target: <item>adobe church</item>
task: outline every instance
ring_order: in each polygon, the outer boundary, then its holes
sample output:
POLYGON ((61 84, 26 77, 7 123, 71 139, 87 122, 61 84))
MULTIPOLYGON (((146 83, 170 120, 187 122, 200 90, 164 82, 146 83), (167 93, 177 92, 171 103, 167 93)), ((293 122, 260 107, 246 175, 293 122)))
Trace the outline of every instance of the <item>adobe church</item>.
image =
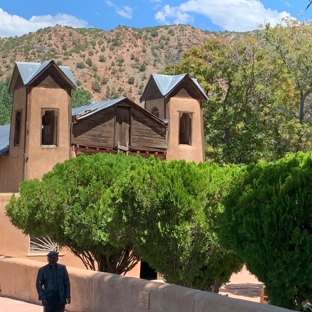
MULTIPOLYGON (((72 109, 71 104, 71 90, 78 88, 69 67, 59 66, 52 60, 40 63, 16 62, 8 90, 13 93, 13 103, 11 125, 0 126, 0 254, 15 257, 34 257, 38 260, 45 261, 44 253, 31 248, 32 241, 11 225, 5 214, 5 206, 13 193, 18 193, 19 185, 23 180, 41 178, 43 174, 51 170, 56 163, 84 154, 122 152, 130 155, 153 156, 164 160, 181 159, 198 163, 204 161, 204 142, 202 102, 208 99, 197 81, 186 74, 172 76, 152 74, 139 100, 143 103, 143 107, 125 97, 87 105, 72 109)), ((78 267, 83 264, 67 252, 61 260, 65 264, 78 267)))
POLYGON ((62 162, 71 157, 77 156, 82 153, 89 154, 100 152, 115 153, 122 151, 130 155, 139 154, 146 158, 152 155, 166 160, 177 159, 199 162, 204 161, 204 145, 202 103, 207 97, 196 80, 190 78, 187 74, 172 76, 153 74, 150 78, 139 100, 144 103, 144 108, 126 98, 121 98, 98 103, 89 104, 78 108, 71 109, 71 90, 78 88, 69 67, 59 66, 52 60, 40 63, 16 62, 8 90, 13 93, 12 121, 10 125, 0 126, 0 192, 18 192, 19 183, 27 179, 41 178, 43 174, 51 170, 57 162, 62 162))

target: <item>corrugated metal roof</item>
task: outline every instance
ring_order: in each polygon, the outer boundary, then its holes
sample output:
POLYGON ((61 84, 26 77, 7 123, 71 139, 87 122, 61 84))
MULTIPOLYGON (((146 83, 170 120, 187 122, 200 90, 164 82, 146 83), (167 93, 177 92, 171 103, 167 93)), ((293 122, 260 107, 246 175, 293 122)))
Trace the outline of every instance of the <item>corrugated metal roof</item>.
MULTIPOLYGON (((45 61, 41 63, 29 62, 16 62, 16 65, 19 71, 23 81, 24 85, 27 85, 35 77, 47 67, 52 61, 51 60, 49 61, 45 61)), ((65 66, 59 66, 59 67, 62 71, 75 86, 77 87, 75 80, 71 71, 69 67, 65 66)))
POLYGON ((96 112, 114 105, 126 99, 125 97, 121 97, 123 98, 118 98, 116 99, 99 102, 95 103, 91 103, 80 107, 74 108, 72 110, 72 116, 75 116, 77 120, 84 118, 93 114, 96 112))
MULTIPOLYGON (((167 96, 187 75, 188 74, 184 74, 169 76, 171 75, 152 74, 151 76, 154 80, 159 90, 163 96, 167 96)), ((201 87, 197 80, 198 79, 192 78, 191 79, 206 99, 208 100, 208 98, 204 91, 201 87)), ((147 83, 146 88, 148 85, 147 83)))
POLYGON ((163 96, 165 96, 182 80, 183 80, 186 75, 187 74, 175 75, 173 76, 156 74, 152 74, 152 76, 159 89, 163 96))
POLYGON ((0 155, 8 151, 9 142, 10 130, 10 124, 6 125, 0 125, 0 155))

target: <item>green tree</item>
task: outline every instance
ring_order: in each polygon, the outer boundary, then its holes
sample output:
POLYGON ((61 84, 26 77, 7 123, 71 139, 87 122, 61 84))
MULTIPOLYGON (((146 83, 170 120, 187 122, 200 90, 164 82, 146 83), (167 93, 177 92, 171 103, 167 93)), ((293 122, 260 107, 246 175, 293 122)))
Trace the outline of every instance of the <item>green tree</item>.
MULTIPOLYGON (((149 265, 162 274, 167 282, 189 287, 211 291, 215 279, 219 278, 220 284, 228 281, 232 273, 240 270, 242 264, 231 251, 221 248, 216 237, 214 220, 219 212, 216 199, 227 189, 229 180, 224 171, 214 165, 198 165, 181 161, 166 162, 150 159, 147 163, 143 163, 123 179, 119 180, 111 191, 111 198, 102 198, 102 205, 112 206, 115 212, 114 223, 123 224, 141 256, 149 265)), ((118 243, 119 237, 117 232, 114 239, 118 243)))
POLYGON ((90 269, 119 274, 124 274, 133 268, 140 259, 131 240, 123 227, 118 227, 118 222, 111 226, 113 211, 111 206, 100 205, 100 199, 104 192, 129 170, 141 164, 144 158, 138 157, 128 157, 122 154, 114 155, 99 153, 91 156, 82 155, 57 164, 52 171, 44 175, 41 182, 37 179, 25 181, 20 184, 20 197, 13 196, 6 208, 6 212, 12 223, 26 234, 31 234, 39 237, 48 235, 62 246, 67 246, 75 255, 81 259, 86 267, 90 269), (114 243, 111 237, 118 233, 118 241, 114 243))
POLYGON ((248 270, 259 278, 265 285, 269 299, 272 304, 287 308, 293 309, 294 298, 299 303, 311 297, 312 293, 311 277, 312 267, 312 211, 311 207, 312 197, 311 189, 312 177, 312 154, 293 154, 274 163, 260 163, 256 165, 250 165, 242 170, 241 176, 235 181, 229 193, 224 199, 225 210, 221 220, 220 233, 224 247, 231 246, 246 263, 248 270))
POLYGON ((8 87, 9 87, 10 80, 10 76, 9 76, 3 81, 0 80, 0 125, 9 124, 11 121, 11 116, 13 99, 13 95, 9 93, 8 87))
POLYGON ((82 88, 77 88, 76 90, 72 90, 72 107, 78 107, 90 103, 92 96, 90 92, 82 88))
POLYGON ((301 23, 295 20, 285 18, 283 21, 287 25, 277 25, 271 28, 269 24, 264 26, 263 33, 265 42, 268 46, 269 52, 276 65, 283 69, 284 73, 284 80, 287 79, 291 82, 293 86, 292 90, 296 96, 296 98, 291 107, 284 112, 284 114, 289 114, 296 117, 297 123, 292 125, 297 129, 294 135, 297 140, 297 146, 295 151, 304 151, 310 149, 310 144, 312 137, 310 129, 312 124, 312 100, 310 95, 312 94, 312 80, 311 76, 312 64, 311 46, 312 34, 312 26, 311 22, 305 22, 301 23))
MULTIPOLYGON (((309 73, 312 68, 312 60, 309 55, 311 25, 294 23, 294 27, 283 27, 279 25, 273 28, 267 25, 253 36, 241 37, 234 40, 226 39, 212 39, 202 46, 192 48, 184 54, 180 63, 175 65, 171 64, 166 67, 165 73, 172 73, 175 66, 175 73, 188 73, 193 77, 197 79, 209 96, 209 101, 204 104, 204 128, 206 136, 206 156, 209 160, 221 163, 248 163, 260 160, 276 160, 290 152, 307 151, 311 149, 312 134, 311 130, 312 102, 309 98, 311 86, 309 73)), ((288 21, 290 26, 292 22, 288 21)))
MULTIPOLYGON (((191 76, 196 78, 209 96, 209 102, 204 104, 204 128, 206 136, 206 155, 208 159, 221 163, 246 163, 263 158, 266 151, 270 150, 271 136, 264 133, 268 129, 262 113, 268 104, 270 88, 269 84, 272 73, 268 71, 265 61, 265 53, 255 37, 244 37, 234 42, 223 39, 213 39, 201 47, 194 47, 184 54, 181 63, 175 66, 175 73, 188 72, 191 76)), ((167 67, 166 72, 172 72, 172 65, 167 67)))

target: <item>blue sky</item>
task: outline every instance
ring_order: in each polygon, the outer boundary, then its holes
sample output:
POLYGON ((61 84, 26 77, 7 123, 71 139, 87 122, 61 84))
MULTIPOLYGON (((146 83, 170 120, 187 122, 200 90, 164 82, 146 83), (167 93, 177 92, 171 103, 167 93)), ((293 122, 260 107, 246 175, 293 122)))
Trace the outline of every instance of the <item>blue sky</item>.
POLYGON ((0 0, 0 37, 20 36, 38 29, 58 24, 76 27, 95 27, 105 30, 109 30, 121 25, 140 28, 159 25, 188 24, 205 30, 216 31, 220 30, 239 31, 254 30, 260 23, 269 22, 273 25, 280 22, 282 18, 287 16, 301 20, 312 20, 312 5, 306 12, 305 9, 310 0, 186 0, 93 0, 81 1, 63 0, 43 1, 33 0, 29 1, 21 0, 0 0), (302 14, 297 15, 300 10, 302 14))

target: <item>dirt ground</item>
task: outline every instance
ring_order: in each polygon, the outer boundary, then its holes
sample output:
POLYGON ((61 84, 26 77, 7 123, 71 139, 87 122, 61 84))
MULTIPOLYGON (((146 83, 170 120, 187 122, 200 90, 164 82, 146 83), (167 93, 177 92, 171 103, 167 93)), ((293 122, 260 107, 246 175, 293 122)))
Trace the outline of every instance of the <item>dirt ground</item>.
POLYGON ((250 301, 257 302, 259 303, 263 286, 263 283, 259 282, 255 276, 253 275, 244 267, 239 273, 232 275, 230 282, 220 288, 219 293, 221 295, 225 295, 229 297, 234 298, 250 301))

